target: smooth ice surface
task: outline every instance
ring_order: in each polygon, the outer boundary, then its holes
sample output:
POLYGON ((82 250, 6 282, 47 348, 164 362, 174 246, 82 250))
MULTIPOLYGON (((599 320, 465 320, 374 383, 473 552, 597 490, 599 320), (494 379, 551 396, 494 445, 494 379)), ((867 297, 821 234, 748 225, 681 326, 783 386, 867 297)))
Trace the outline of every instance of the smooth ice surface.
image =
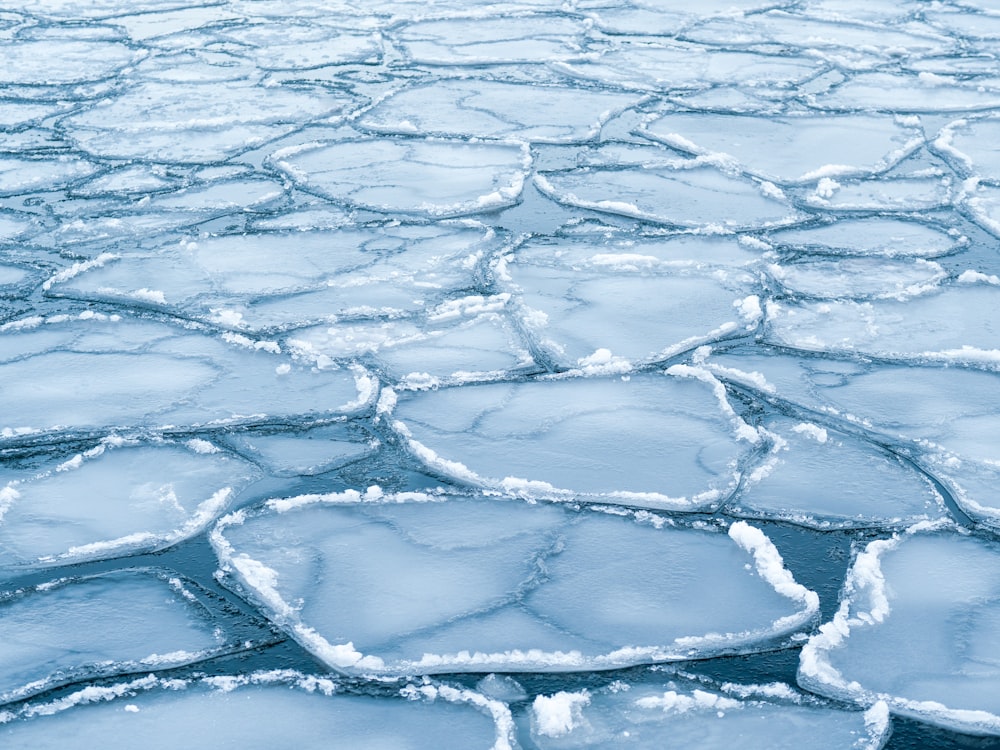
POLYGON ((357 673, 424 673, 497 670, 558 671, 613 667, 749 650, 781 639, 810 622, 819 603, 815 594, 794 582, 769 540, 757 529, 737 522, 728 533, 669 528, 653 517, 470 497, 388 496, 371 489, 364 497, 357 492, 271 500, 262 512, 227 515, 211 536, 223 570, 299 642, 334 669, 357 673))
POLYGON ((1000 726, 1000 702, 997 695, 1000 611, 997 606, 1000 577, 996 574, 998 550, 994 540, 926 531, 916 528, 899 537, 870 543, 856 558, 848 575, 841 607, 833 621, 824 625, 803 650, 799 672, 801 682, 810 689, 845 700, 867 704, 884 699, 894 711, 965 732, 995 734, 1000 726))
POLYGON ((686 679, 633 683, 619 679, 598 690, 563 691, 534 698, 529 714, 531 738, 539 748, 625 747, 632 748, 693 747, 724 750, 735 746, 758 749, 777 748, 792 750, 802 747, 878 750, 888 738, 889 716, 885 703, 878 703, 868 711, 846 710, 821 703, 780 682, 763 685, 705 684, 686 679))
POLYGON ((101 576, 59 580, 5 595, 0 602, 0 662, 3 676, 0 682, 0 700, 6 701, 38 693, 57 685, 73 683, 85 677, 132 673, 178 666, 202 658, 226 645, 226 634, 211 621, 209 613, 187 589, 181 580, 152 572, 124 571, 101 576))
POLYGON ((426 747, 427 739, 434 738, 435 747, 460 749, 477 748, 509 749, 510 716, 505 707, 473 692, 444 686, 428 685, 382 698, 342 693, 339 685, 330 679, 285 672, 217 676, 196 680, 158 680, 152 676, 72 693, 53 703, 28 704, 17 713, 0 714, 0 735, 7 744, 38 748, 91 748, 127 739, 131 745, 151 749, 184 747, 211 750, 221 747, 282 747, 293 741, 297 748, 329 748, 331 743, 361 750, 384 750, 426 747))

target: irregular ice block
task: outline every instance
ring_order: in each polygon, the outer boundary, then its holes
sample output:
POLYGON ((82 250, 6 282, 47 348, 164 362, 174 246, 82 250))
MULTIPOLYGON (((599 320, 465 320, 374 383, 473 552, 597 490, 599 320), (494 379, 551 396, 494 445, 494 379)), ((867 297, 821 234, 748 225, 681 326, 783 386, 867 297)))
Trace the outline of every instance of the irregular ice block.
POLYGON ((818 608, 817 595, 795 583, 772 544, 761 532, 742 523, 733 524, 728 537, 718 532, 669 528, 656 518, 574 509, 561 505, 419 495, 385 496, 375 487, 367 492, 271 500, 258 512, 241 512, 225 517, 210 536, 224 570, 235 584, 302 644, 334 669, 363 674, 420 674, 457 671, 559 671, 613 667, 742 651, 780 640, 809 622, 818 608))
POLYGON ((638 103, 639 96, 569 87, 462 79, 438 81, 404 90, 382 101, 359 119, 359 126, 374 132, 491 138, 513 138, 544 143, 571 143, 591 139, 597 135, 605 121, 620 110, 638 103))
POLYGON ((834 223, 816 225, 808 227, 777 230, 768 235, 769 243, 799 251, 834 255, 862 255, 880 257, 914 257, 931 258, 947 254, 963 244, 964 240, 956 236, 951 236, 935 226, 923 222, 881 217, 860 219, 843 219, 834 223))
POLYGON ((954 197, 953 180, 945 174, 941 176, 885 177, 863 180, 835 180, 823 177, 818 180, 814 191, 803 196, 806 204, 819 208, 847 211, 923 211, 950 206, 954 197))
POLYGON ((465 288, 474 284, 474 270, 480 256, 491 247, 491 233, 482 227, 451 225, 422 226, 389 224, 385 226, 218 235, 170 244, 149 253, 124 255, 90 267, 65 280, 56 280, 50 287, 50 293, 86 299, 141 302, 240 330, 303 326, 345 315, 392 315, 428 308, 435 297, 452 288, 465 288), (154 278, 162 299, 137 294, 149 285, 154 278))
POLYGON ((801 218, 773 185, 768 188, 751 180, 731 177, 716 169, 693 162, 679 162, 676 167, 654 167, 624 170, 619 166, 601 168, 587 167, 563 171, 536 174, 535 183, 543 193, 561 204, 620 215, 645 221, 681 227, 694 227, 720 232, 793 223, 801 218))
POLYGON ((72 458, 12 480, 0 471, 0 479, 6 486, 0 489, 0 570, 14 571, 20 568, 159 549, 196 534, 217 517, 238 492, 259 474, 252 465, 223 453, 206 441, 185 445, 169 442, 144 443, 110 440, 72 458))
POLYGON ((946 512, 942 498, 930 481, 896 457, 845 433, 837 432, 813 423, 780 417, 768 420, 764 425, 777 444, 773 453, 727 507, 727 512, 748 517, 778 518, 813 527, 830 528, 908 526, 918 521, 944 517, 946 512))
POLYGON ((821 68, 817 60, 791 55, 772 55, 740 51, 708 49, 697 45, 677 45, 625 44, 594 59, 553 63, 555 67, 571 76, 599 82, 612 87, 648 91, 702 90, 718 84, 741 84, 753 80, 757 85, 770 84, 789 86, 798 84, 817 74, 821 68))
POLYGON ((860 302, 844 301, 785 303, 769 303, 766 307, 766 327, 768 340, 802 349, 859 353, 887 358, 921 362, 932 361, 967 364, 992 369, 1000 369, 1000 325, 992 313, 1000 303, 1000 288, 992 285, 953 285, 909 299, 883 299, 860 302))
POLYGON ((517 203, 531 160, 528 150, 518 144, 385 138, 351 140, 329 143, 314 143, 283 149, 272 156, 273 164, 304 190, 333 201, 382 212, 427 215, 435 217, 460 216, 504 207, 517 203))
POLYGON ((220 651, 226 644, 226 634, 212 621, 209 613, 185 587, 182 581, 149 572, 125 571, 84 578, 60 580, 0 597, 0 701, 10 701, 84 679, 174 667, 186 664, 220 651))
POLYGON ((172 750, 178 747, 207 750, 223 747, 286 747, 292 745, 303 750, 322 750, 333 745, 361 750, 417 750, 433 738, 434 747, 446 750, 512 750, 516 745, 510 712, 504 705, 467 690, 431 683, 380 696, 349 694, 334 680, 284 670, 244 675, 221 675, 194 680, 144 678, 101 686, 91 686, 47 703, 30 703, 16 712, 0 712, 0 739, 11 746, 42 748, 89 749, 123 741, 150 750, 172 750))
POLYGON ((841 606, 833 620, 813 635, 801 653, 798 682, 811 691, 867 705, 883 699, 893 712, 959 731, 977 734, 1000 734, 1000 605, 1000 551, 994 541, 963 535, 951 527, 929 534, 918 525, 903 535, 870 543, 856 558, 846 579, 841 606))
POLYGON ((49 190, 63 187, 88 176, 95 172, 97 168, 94 164, 78 157, 66 156, 59 158, 28 158, 13 156, 2 156, 0 160, 0 196, 11 196, 41 190, 49 190))
POLYGON ((349 63, 373 64, 379 62, 382 50, 377 35, 353 33, 347 29, 333 27, 318 23, 290 23, 285 20, 280 26, 270 23, 264 23, 226 28, 218 35, 221 39, 239 44, 238 55, 252 59, 255 65, 262 70, 308 70, 330 65, 341 65, 349 63))
POLYGON ((728 750, 732 747, 793 750, 803 747, 839 749, 879 750, 890 735, 889 713, 884 703, 877 704, 868 711, 848 710, 812 700, 782 683, 749 686, 729 684, 719 687, 676 679, 656 685, 651 679, 640 683, 616 681, 600 689, 537 695, 528 713, 532 740, 542 750, 591 747, 608 748, 698 747, 707 750, 728 750))
POLYGON ((231 343, 199 331, 152 322, 85 313, 79 317, 32 318, 7 324, 0 339, 0 375, 5 383, 0 399, 0 437, 9 439, 18 435, 72 431, 102 431, 124 427, 177 427, 259 420, 268 415, 347 413, 366 406, 373 384, 357 370, 343 370, 330 361, 323 369, 291 364, 288 357, 277 354, 275 342, 258 342, 230 334, 231 343))
POLYGON ((262 96, 264 89, 242 81, 230 81, 221 86, 211 81, 200 82, 196 81, 149 81, 129 89, 110 100, 62 120, 67 136, 87 152, 105 157, 124 159, 144 159, 157 162, 211 163, 222 160, 295 130, 303 119, 317 119, 339 113, 350 100, 344 95, 334 95, 325 90, 304 90, 297 88, 271 88, 262 96))
POLYGON ((622 378, 579 378, 479 385, 400 395, 393 419, 412 451, 435 470, 465 481, 521 494, 568 498, 579 496, 645 507, 693 510, 709 508, 730 494, 740 474, 739 463, 760 437, 734 413, 720 384, 695 368, 677 368, 673 375, 645 374, 622 378))
MULTIPOLYGON (((548 242, 534 242, 510 255, 504 265, 505 278, 518 303, 517 311, 526 329, 531 332, 551 360, 565 366, 585 365, 598 349, 633 362, 657 360, 704 342, 743 331, 757 322, 740 315, 740 305, 750 294, 755 280, 747 274, 727 273, 716 267, 698 274, 695 269, 702 264, 695 242, 690 261, 676 261, 677 266, 647 253, 642 243, 608 248, 580 243, 566 254, 548 242), (581 257, 588 246, 593 255, 589 258, 581 257)), ((650 243, 652 251, 666 256, 662 242, 650 243)))
POLYGON ((5 40, 0 47, 0 84, 20 86, 62 86, 100 81, 113 76, 120 70, 141 57, 141 53, 125 44, 116 41, 63 38, 43 38, 39 39, 5 40))
POLYGON ((823 177, 881 172, 890 167, 923 142, 923 133, 914 126, 905 127, 890 116, 850 115, 814 117, 753 117, 722 114, 677 112, 668 114, 644 126, 641 133, 681 150, 697 155, 710 155, 733 161, 735 166, 764 179, 781 183, 808 182, 823 177))
POLYGON ((1000 78, 964 80, 956 76, 945 76, 927 73, 905 75, 892 73, 874 72, 857 74, 827 93, 816 95, 812 103, 817 109, 836 111, 867 111, 909 113, 944 113, 988 110, 1000 107, 1000 78))
POLYGON ((833 300, 883 298, 902 300, 934 289, 947 275, 939 263, 919 259, 888 259, 872 257, 852 257, 835 259, 807 258, 793 263, 768 265, 768 272, 789 293, 806 297, 833 300))
POLYGON ((981 119, 961 119, 947 126, 942 130, 934 144, 947 155, 958 160, 959 164, 978 177, 995 180, 1000 178, 1000 150, 996 145, 1000 136, 1000 121, 993 116, 981 119))
POLYGON ((584 53, 583 45, 586 29, 583 20, 556 13, 520 14, 499 16, 480 15, 469 18, 451 18, 436 20, 421 20, 407 24, 393 34, 408 58, 414 62, 444 65, 530 62, 539 63, 579 57, 584 53))

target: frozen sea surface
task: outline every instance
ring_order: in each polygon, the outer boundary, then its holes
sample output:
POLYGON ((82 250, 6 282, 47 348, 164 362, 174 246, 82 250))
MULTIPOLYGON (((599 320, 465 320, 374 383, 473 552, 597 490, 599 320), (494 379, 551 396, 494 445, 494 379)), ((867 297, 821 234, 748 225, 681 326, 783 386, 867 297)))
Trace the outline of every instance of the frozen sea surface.
POLYGON ((555 749, 592 747, 943 748, 1000 747, 1000 147, 1000 7, 982 0, 714 0, 684 5, 631 0, 377 0, 364 4, 307 0, 22 0, 0 10, 0 740, 9 747, 422 747, 555 749))

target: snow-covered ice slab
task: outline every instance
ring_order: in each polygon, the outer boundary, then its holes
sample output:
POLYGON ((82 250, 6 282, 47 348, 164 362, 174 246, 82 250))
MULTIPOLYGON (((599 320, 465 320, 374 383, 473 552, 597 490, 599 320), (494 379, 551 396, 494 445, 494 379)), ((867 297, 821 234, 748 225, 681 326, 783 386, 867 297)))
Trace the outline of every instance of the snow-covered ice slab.
POLYGON ((175 312, 238 330, 301 327, 347 315, 392 316, 424 310, 447 291, 472 286, 475 267, 482 255, 490 249, 492 233, 480 226, 452 225, 419 226, 390 224, 386 226, 231 234, 174 242, 147 253, 123 253, 50 285, 50 293, 83 299, 122 302, 175 312), (155 278, 156 290, 148 289, 155 278))
MULTIPOLYGON (((501 273, 518 303, 516 309, 524 325, 552 361, 568 367, 583 366, 601 349, 629 363, 653 361, 706 342, 745 331, 757 325, 759 306, 751 294, 756 278, 738 268, 711 262, 715 243, 711 238, 679 238, 673 241, 656 240, 610 243, 603 236, 581 237, 554 242, 548 238, 530 241, 505 258, 501 273)), ((742 259, 747 262, 754 257, 747 252, 742 259)))
POLYGON ((28 703, 16 711, 0 712, 0 740, 12 747, 87 749, 120 743, 125 737, 132 746, 156 750, 171 750, 178 747, 207 750, 224 747, 273 748, 293 746, 305 750, 323 750, 332 746, 366 749, 414 750, 427 747, 428 740, 443 750, 510 750, 516 746, 510 712, 504 705, 472 691, 432 683, 406 688, 381 697, 350 694, 329 678, 282 670, 241 675, 221 675, 199 679, 159 679, 153 676, 98 687, 91 686, 49 702, 28 703))
POLYGON ((476 142, 458 140, 384 139, 347 140, 328 143, 311 143, 280 150, 271 157, 272 163, 303 190, 333 201, 381 212, 411 214, 441 218, 466 215, 510 206, 517 202, 531 163, 530 153, 523 144, 476 142))
POLYGON ((4 197, 29 192, 61 188, 88 177, 97 170, 96 165, 79 157, 73 156, 63 156, 59 158, 28 158, 3 155, 0 159, 0 196, 4 197))
POLYGON ((893 712, 959 731, 976 734, 1000 735, 1000 573, 1000 550, 994 541, 963 535, 950 526, 936 532, 924 525, 888 539, 872 542, 856 557, 846 580, 841 607, 831 622, 823 625, 803 649, 799 669, 799 683, 814 692, 867 705, 883 699, 893 712))
POLYGON ((414 494, 387 496, 374 487, 363 496, 355 491, 272 500, 256 512, 240 511, 222 519, 210 537, 229 580, 299 642, 334 669, 360 674, 421 674, 460 671, 575 671, 743 652, 779 642, 807 625, 818 610, 818 596, 795 582, 770 541, 760 531, 739 521, 728 532, 672 528, 656 517, 578 509, 558 504, 414 494))
POLYGON ((104 39, 73 38, 72 31, 67 29, 65 36, 50 36, 43 34, 38 38, 24 38, 14 41, 5 38, 0 53, 0 84, 25 90, 21 93, 31 96, 31 89, 37 87, 59 87, 99 82, 112 77, 122 69, 142 58, 144 53, 121 42, 104 39))
MULTIPOLYGON (((732 492, 740 475, 740 461, 758 443, 760 435, 733 412, 721 385, 703 370, 677 366, 667 374, 647 374, 619 377, 561 379, 489 384, 400 394, 391 419, 413 453, 431 468, 465 482, 524 495, 569 499, 580 497, 641 507, 677 510, 703 510, 714 507, 732 492)), ((617 368, 613 361, 606 364, 612 372, 617 368)))
POLYGON ((146 571, 122 571, 88 578, 68 578, 2 595, 0 602, 0 702, 14 700, 85 679, 174 667, 187 664, 229 648, 228 637, 181 579, 146 571))
POLYGON ((929 480, 894 456, 853 436, 812 423, 778 416, 763 424, 775 444, 773 453, 728 506, 727 512, 748 517, 780 519, 818 528, 832 528, 909 526, 919 521, 947 517, 943 499, 929 480))
POLYGON ((880 702, 867 711, 848 710, 812 699, 783 683, 743 685, 729 683, 719 686, 676 678, 659 684, 651 680, 635 683, 619 680, 597 690, 562 691, 536 696, 528 713, 532 741, 542 750, 569 748, 614 748, 695 747, 707 750, 727 750, 736 747, 764 750, 797 750, 803 747, 836 750, 879 750, 890 736, 889 714, 885 704, 880 702))
POLYGON ((372 64, 380 61, 382 50, 376 33, 358 33, 346 28, 339 28, 321 23, 283 23, 279 34, 275 34, 274 23, 264 22, 227 28, 213 35, 222 42, 234 44, 234 53, 241 57, 251 59, 258 68, 271 71, 310 70, 326 66, 351 63, 372 64))
POLYGON ((673 147, 697 155, 707 155, 732 161, 735 167, 766 180, 781 183, 803 183, 829 177, 873 174, 887 170, 923 142, 923 132, 914 124, 905 126, 890 116, 855 115, 787 117, 783 118, 685 112, 675 112, 646 124, 640 132, 673 147))
POLYGON ((378 440, 354 425, 336 423, 330 425, 268 433, 244 432, 228 437, 227 442, 243 455, 259 464, 272 475, 285 477, 310 476, 330 471, 371 454, 379 444, 378 440))
POLYGON ((329 415, 357 411, 372 395, 373 382, 359 371, 340 368, 330 361, 324 369, 296 364, 272 342, 259 342, 231 334, 228 341, 201 331, 149 321, 86 313, 76 317, 30 318, 7 324, 0 331, 0 373, 6 384, 0 396, 0 437, 8 439, 31 434, 106 430, 135 427, 164 429, 254 421, 274 415, 329 415))
POLYGON ((259 472, 253 465, 224 453, 205 440, 191 440, 187 444, 164 441, 144 442, 110 439, 69 459, 19 471, 0 468, 0 571, 11 572, 26 568, 160 549, 197 534, 213 521, 259 472))
POLYGON ((678 160, 673 165, 651 166, 630 165, 625 169, 621 165, 593 166, 535 174, 535 183, 541 191, 554 200, 565 205, 623 216, 658 224, 720 232, 785 225, 798 221, 801 217, 778 188, 772 184, 730 176, 712 166, 705 166, 699 160, 678 160))
POLYGON ((924 72, 912 74, 873 72, 858 74, 826 93, 816 95, 812 103, 817 109, 846 112, 861 111, 929 114, 934 113, 958 113, 983 111, 1000 107, 1000 78, 995 76, 991 78, 974 77, 970 80, 956 75, 940 75, 924 72))
POLYGON ((928 223, 887 217, 848 219, 806 227, 797 227, 773 231, 767 237, 768 241, 780 248, 809 253, 842 256, 869 256, 887 258, 900 257, 933 258, 952 252, 968 242, 965 238, 952 235, 928 223))
POLYGON ((540 143, 573 143, 593 139, 607 120, 620 111, 639 102, 640 96, 563 86, 528 84, 469 79, 445 80, 402 90, 366 112, 357 122, 362 128, 380 133, 415 134, 488 138, 510 138, 540 143))

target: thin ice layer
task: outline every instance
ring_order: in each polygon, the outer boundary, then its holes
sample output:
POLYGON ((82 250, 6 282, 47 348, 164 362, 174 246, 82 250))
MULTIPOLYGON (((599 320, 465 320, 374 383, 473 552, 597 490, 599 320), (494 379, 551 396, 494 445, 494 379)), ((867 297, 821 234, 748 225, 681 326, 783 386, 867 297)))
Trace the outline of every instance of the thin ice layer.
POLYGON ((210 537, 223 569, 249 598, 263 606, 267 615, 331 667, 352 673, 417 674, 457 671, 559 671, 616 667, 750 650, 781 639, 807 624, 818 609, 817 595, 795 583, 774 547, 761 532, 742 523, 734 524, 728 537, 718 532, 669 528, 656 518, 574 509, 561 505, 417 495, 387 496, 374 487, 364 497, 357 493, 272 500, 259 512, 234 514, 223 519, 210 537))
POLYGON ((11 746, 32 747, 40 750, 101 747, 118 742, 125 736, 132 745, 153 750, 171 750, 178 747, 207 750, 223 747, 286 747, 290 743, 303 750, 322 750, 332 745, 369 750, 425 748, 429 737, 443 750, 509 750, 516 746, 511 735, 512 723, 506 706, 470 691, 432 683, 381 696, 345 694, 334 680, 284 670, 246 675, 221 675, 194 680, 159 680, 153 676, 81 690, 49 703, 28 704, 19 711, 0 714, 0 738, 11 746))
POLYGON ((755 480, 745 484, 727 511, 753 517, 778 518, 820 528, 878 527, 910 525, 918 521, 944 517, 946 513, 942 498, 930 481, 900 459, 854 436, 809 422, 779 417, 768 420, 764 426, 774 442, 773 452, 751 476, 755 480), (837 476, 837 481, 816 480, 837 476))
POLYGON ((531 160, 528 150, 519 144, 387 138, 350 140, 328 143, 313 143, 281 150, 272 156, 274 165, 304 190, 333 201, 386 213, 398 213, 437 217, 461 216, 513 205, 519 198, 531 160))
POLYGON ((765 685, 707 684, 680 679, 665 682, 648 680, 641 682, 616 681, 605 687, 537 695, 527 714, 532 740, 542 750, 566 748, 638 748, 695 747, 707 750, 727 750, 733 747, 775 750, 797 750, 802 747, 835 749, 874 750, 883 747, 890 733, 889 716, 885 704, 878 704, 868 711, 848 710, 814 700, 779 682, 765 685))
POLYGON ((211 620, 207 611, 184 587, 179 579, 169 580, 149 572, 125 571, 78 579, 66 579, 7 594, 0 599, 0 701, 9 701, 38 693, 52 687, 96 677, 173 667, 189 663, 219 650, 226 644, 226 634, 211 620))
POLYGON ((21 472, 0 471, 0 532, 0 570, 9 570, 159 549, 194 535, 215 519, 258 473, 252 465, 222 452, 206 441, 194 441, 190 443, 121 441, 110 440, 64 461, 21 472))
POLYGON ((847 115, 815 117, 757 117, 708 113, 676 112, 665 115, 643 127, 643 133, 676 148, 697 155, 711 155, 733 161, 734 167, 774 182, 787 183, 814 181, 824 176, 871 174, 884 171, 923 142, 923 134, 914 127, 904 127, 890 116, 847 115))
POLYGON ((812 253, 842 256, 908 257, 925 258, 937 257, 953 251, 963 244, 964 240, 956 236, 952 236, 931 224, 909 220, 878 217, 880 218, 844 219, 831 223, 818 224, 807 227, 775 231, 768 236, 769 241, 779 247, 812 253))
POLYGON ((1000 735, 1000 581, 1000 551, 992 540, 964 535, 949 526, 935 533, 919 526, 898 537, 872 542, 857 556, 847 576, 841 606, 832 622, 823 625, 802 650, 798 681, 813 692, 868 705, 883 699, 893 712, 961 732, 1000 735))
POLYGON ((580 494, 610 502, 622 502, 643 507, 695 510, 711 507, 734 489, 741 457, 758 441, 758 435, 733 412, 719 384, 703 372, 681 368, 666 376, 660 374, 489 384, 400 395, 393 419, 413 453, 433 469, 464 481, 530 496, 569 497, 580 494))
POLYGON ((344 413, 361 407, 370 395, 371 382, 354 371, 336 367, 331 361, 324 370, 290 363, 274 342, 255 342, 244 337, 226 339, 195 330, 146 321, 85 313, 75 318, 28 319, 5 326, 0 342, 0 374, 7 384, 0 396, 2 437, 10 439, 19 435, 88 430, 107 430, 117 427, 176 427, 258 420, 267 415, 344 413))

